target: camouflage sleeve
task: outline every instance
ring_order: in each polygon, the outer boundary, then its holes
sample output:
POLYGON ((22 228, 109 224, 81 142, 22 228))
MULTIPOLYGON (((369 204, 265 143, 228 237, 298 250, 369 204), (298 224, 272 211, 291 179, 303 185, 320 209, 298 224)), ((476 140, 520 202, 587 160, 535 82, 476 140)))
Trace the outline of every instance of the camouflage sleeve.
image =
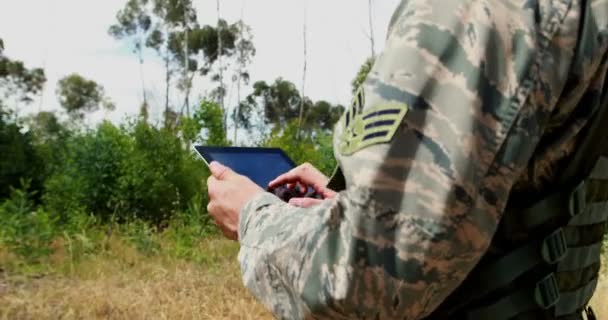
POLYGON ((545 123, 564 85, 572 49, 576 42, 576 13, 567 1, 514 1, 496 0, 474 1, 412 0, 402 2, 392 22, 386 47, 354 102, 336 126, 334 141, 335 153, 346 180, 346 190, 319 206, 308 209, 293 208, 268 193, 255 198, 241 211, 239 260, 246 287, 280 319, 419 319, 429 314, 460 284, 486 251, 496 229, 510 189, 535 150, 545 123))

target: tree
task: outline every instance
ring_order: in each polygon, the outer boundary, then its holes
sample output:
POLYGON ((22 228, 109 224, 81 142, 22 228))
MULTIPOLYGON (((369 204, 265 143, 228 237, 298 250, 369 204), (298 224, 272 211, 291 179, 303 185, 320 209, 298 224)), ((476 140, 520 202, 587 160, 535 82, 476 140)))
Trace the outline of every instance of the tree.
POLYGON ((40 143, 44 144, 59 137, 63 137, 66 132, 66 128, 62 125, 54 112, 46 111, 42 111, 28 118, 28 125, 30 129, 40 141, 40 143))
POLYGON ((129 0, 123 9, 119 10, 116 15, 117 23, 111 26, 108 31, 111 36, 118 40, 128 39, 133 42, 133 52, 138 58, 140 66, 140 76, 142 91, 143 104, 144 108, 148 107, 143 69, 144 59, 143 50, 147 40, 150 36, 151 30, 152 20, 150 15, 149 0, 129 0))
MULTIPOLYGON (((230 24, 220 18, 216 27, 208 25, 201 27, 191 0, 129 0, 124 8, 118 12, 117 17, 118 23, 110 27, 109 33, 119 40, 127 39, 134 42, 134 50, 140 57, 140 64, 143 64, 143 48, 150 48, 155 50, 165 63, 165 126, 170 122, 168 118, 171 114, 169 98, 169 92, 175 71, 180 71, 181 76, 177 84, 177 88, 184 92, 184 105, 179 113, 186 109, 187 114, 189 110, 189 99, 194 78, 198 75, 205 77, 209 75, 216 61, 222 56, 233 56, 238 44, 243 50, 244 59, 252 56, 254 51, 250 38, 238 37, 242 34, 248 35, 248 29, 242 32, 247 27, 242 22, 230 24)), ((225 89, 221 86, 212 93, 217 97, 224 97, 225 89)), ((211 74, 213 81, 219 81, 218 74, 211 74)))
POLYGON ((294 120, 298 120, 298 127, 301 127, 303 137, 304 136, 314 135, 316 129, 328 132, 332 130, 333 126, 342 114, 344 107, 339 105, 333 105, 325 101, 314 102, 305 96, 304 100, 294 84, 278 77, 272 85, 260 80, 253 84, 254 90, 252 94, 248 96, 246 102, 242 107, 241 117, 239 119, 244 127, 251 127, 251 114, 259 113, 263 115, 262 121, 273 130, 280 130, 285 127, 294 120), (302 108, 302 118, 301 125, 299 120, 300 112, 300 108, 302 108))
POLYGON ((166 75, 165 84, 165 126, 169 125, 169 117, 171 111, 169 104, 169 93, 175 64, 179 65, 179 56, 175 53, 185 51, 185 47, 181 45, 175 51, 172 47, 172 40, 176 34, 187 33, 190 28, 195 28, 198 26, 196 13, 190 0, 153 0, 153 12, 156 17, 152 34, 148 39, 146 45, 155 50, 165 63, 165 71, 166 75))
POLYGON ((43 70, 39 68, 27 69, 22 61, 12 60, 4 54, 4 43, 2 39, 0 39, 0 89, 6 99, 7 97, 13 96, 17 97, 20 101, 28 103, 32 101, 34 96, 42 90, 46 80, 46 78, 43 70))
POLYGON ((93 80, 89 80, 77 74, 71 74, 58 81, 57 93, 60 104, 73 119, 83 119, 85 113, 95 111, 102 107, 109 110, 113 110, 114 106, 110 100, 105 95, 104 88, 93 80))

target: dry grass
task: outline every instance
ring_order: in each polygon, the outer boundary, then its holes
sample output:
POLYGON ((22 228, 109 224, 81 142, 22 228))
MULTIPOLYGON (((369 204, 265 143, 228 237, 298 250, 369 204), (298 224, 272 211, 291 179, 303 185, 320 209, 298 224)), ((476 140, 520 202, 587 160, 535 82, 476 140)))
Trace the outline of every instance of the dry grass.
MULTIPOLYGON (((115 240, 110 242, 110 248, 107 252, 65 268, 64 272, 40 277, 15 276, 0 272, 0 319, 190 319, 272 319, 269 315, 247 292, 242 286, 235 257, 237 248, 235 244, 222 240, 209 240, 200 245, 212 258, 212 262, 201 264, 188 263, 160 255, 149 257, 143 256, 131 247, 115 240)), ((605 302, 608 297, 608 278, 605 270, 593 303, 599 319, 608 319, 608 306, 605 302)), ((55 263, 65 258, 60 251, 54 256, 55 263)), ((0 255, 0 266, 10 257, 0 255)))
POLYGON ((241 284, 238 267, 234 259, 236 250, 234 245, 225 241, 211 240, 203 244, 208 247, 210 256, 228 252, 228 257, 203 265, 178 261, 159 257, 144 257, 129 247, 116 243, 116 249, 124 249, 120 254, 110 257, 106 255, 93 258, 78 265, 69 274, 47 276, 40 278, 8 276, 0 277, 0 319, 217 319, 271 319, 268 314, 246 291, 241 284))

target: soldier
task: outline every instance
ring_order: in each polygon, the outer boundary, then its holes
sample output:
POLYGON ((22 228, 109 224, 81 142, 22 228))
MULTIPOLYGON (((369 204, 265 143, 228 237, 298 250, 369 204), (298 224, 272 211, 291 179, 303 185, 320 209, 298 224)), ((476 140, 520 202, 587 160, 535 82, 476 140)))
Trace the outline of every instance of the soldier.
POLYGON ((241 242, 239 260, 245 285, 278 319, 579 319, 595 317, 586 306, 597 284, 602 237, 606 229, 608 190, 608 145, 605 140, 608 123, 608 0, 483 0, 479 1, 403 0, 392 18, 385 49, 350 107, 336 125, 333 148, 340 167, 326 188, 327 178, 307 165, 275 179, 272 186, 295 181, 314 186, 326 200, 296 199, 287 204, 216 162, 208 182, 210 201, 207 209, 227 236, 241 242))

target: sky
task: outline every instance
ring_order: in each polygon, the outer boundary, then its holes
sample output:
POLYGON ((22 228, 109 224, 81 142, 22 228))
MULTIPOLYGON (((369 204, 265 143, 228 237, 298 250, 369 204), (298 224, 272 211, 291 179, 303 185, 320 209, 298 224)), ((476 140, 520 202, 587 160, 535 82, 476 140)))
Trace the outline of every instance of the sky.
MULTIPOLYGON (((113 112, 99 111, 88 118, 90 124, 105 118, 117 122, 137 113, 142 100, 138 61, 131 51, 129 43, 118 41, 108 35, 107 30, 115 21, 116 12, 125 5, 126 0, 0 0, 0 37, 4 40, 5 54, 14 59, 24 61, 28 67, 44 67, 48 79, 42 95, 29 106, 21 106, 20 113, 24 113, 60 109, 55 93, 57 80, 69 74, 76 73, 100 83, 117 107, 113 112)), ((241 18, 252 28, 253 40, 257 53, 249 67, 252 83, 259 80, 270 82, 279 77, 294 82, 299 88, 302 84, 303 68, 303 28, 305 20, 307 27, 307 66, 305 94, 314 100, 324 100, 345 105, 349 103, 351 95, 350 83, 360 66, 371 53, 369 37, 368 0, 220 0, 220 16, 231 23, 241 18)), ((164 105, 164 66, 154 52, 150 51, 145 54, 144 74, 152 118, 159 119, 164 105)), ((372 0, 373 27, 377 53, 382 50, 390 18, 399 0, 372 0)), ((215 24, 217 19, 216 0, 194 0, 200 25, 215 24)), ((212 89, 209 81, 197 81, 193 89, 193 100, 212 89)), ((227 104, 236 104, 236 88, 228 84, 227 104)), ((183 94, 173 88, 171 102, 183 101, 183 94)), ((242 97, 251 92, 248 86, 242 90, 242 97)))

